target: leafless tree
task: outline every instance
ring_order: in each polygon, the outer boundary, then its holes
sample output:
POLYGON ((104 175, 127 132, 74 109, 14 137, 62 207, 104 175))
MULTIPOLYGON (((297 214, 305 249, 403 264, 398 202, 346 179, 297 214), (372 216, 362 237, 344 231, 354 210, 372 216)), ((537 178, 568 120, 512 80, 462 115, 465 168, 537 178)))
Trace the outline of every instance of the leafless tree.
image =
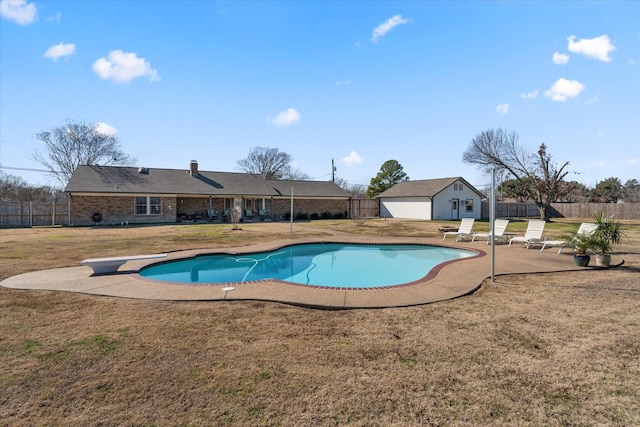
POLYGON ((49 186, 36 186, 28 184, 26 181, 19 177, 5 173, 0 170, 0 202, 14 202, 18 201, 23 202, 48 202, 63 199, 67 196, 59 189, 49 186))
POLYGON ((117 136, 103 131, 98 124, 83 122, 67 119, 65 125, 53 128, 49 131, 44 131, 36 134, 35 138, 45 143, 46 147, 46 154, 36 151, 31 157, 44 166, 64 187, 70 179, 76 169, 80 165, 115 165, 126 166, 133 165, 136 160, 123 152, 117 136))
POLYGON ((552 161, 552 156, 548 154, 546 145, 542 142, 536 154, 529 153, 519 145, 517 132, 508 132, 502 129, 494 129, 481 132, 472 140, 469 147, 463 154, 463 162, 476 165, 489 173, 493 169, 504 171, 518 181, 539 210, 541 219, 548 220, 550 216, 550 205, 564 195, 567 186, 563 184, 563 180, 568 173, 569 162, 558 165, 552 161))
POLYGON ((239 169, 246 173, 261 175, 263 179, 289 179, 292 173, 290 164, 292 160, 290 155, 280 151, 276 148, 258 147, 254 147, 249 152, 248 156, 244 159, 238 161, 237 165, 239 169))

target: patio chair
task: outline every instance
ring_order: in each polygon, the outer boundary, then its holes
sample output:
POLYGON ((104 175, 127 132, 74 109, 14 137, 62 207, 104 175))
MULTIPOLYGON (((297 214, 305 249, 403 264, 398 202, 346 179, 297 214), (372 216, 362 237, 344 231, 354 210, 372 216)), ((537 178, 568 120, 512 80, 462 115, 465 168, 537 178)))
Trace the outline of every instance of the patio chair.
POLYGON ((546 222, 542 220, 530 220, 528 224, 527 229, 524 236, 518 236, 514 237, 509 240, 509 247, 515 242, 520 242, 525 243, 527 250, 531 244, 543 244, 543 233, 545 226, 546 222))
POLYGON ((560 248, 558 252, 558 255, 562 253, 563 249, 568 246, 572 247, 576 238, 582 234, 589 236, 595 232, 597 228, 597 224, 593 223, 582 223, 579 228, 574 237, 570 240, 545 240, 542 246, 541 251, 543 251, 546 247, 559 246, 560 248))
MULTIPOLYGON (((506 242, 506 238, 505 233, 507 227, 509 223, 509 220, 501 219, 496 219, 494 225, 494 230, 495 238, 501 239, 504 242, 506 242)), ((487 245, 493 237, 490 231, 489 233, 473 233, 472 242, 474 242, 477 237, 487 238, 487 245)))
POLYGON ((474 218, 463 218, 457 231, 452 231, 444 232, 443 241, 447 235, 455 235, 458 242, 462 237, 467 237, 471 238, 473 234, 472 229, 474 222, 474 218))

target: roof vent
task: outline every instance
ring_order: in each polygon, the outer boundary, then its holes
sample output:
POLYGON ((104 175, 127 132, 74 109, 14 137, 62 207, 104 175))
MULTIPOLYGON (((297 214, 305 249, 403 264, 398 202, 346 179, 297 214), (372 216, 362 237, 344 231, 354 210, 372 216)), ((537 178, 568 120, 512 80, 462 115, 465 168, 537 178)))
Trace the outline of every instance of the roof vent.
POLYGON ((141 174, 148 174, 148 168, 144 167, 139 167, 138 169, 138 173, 141 174))

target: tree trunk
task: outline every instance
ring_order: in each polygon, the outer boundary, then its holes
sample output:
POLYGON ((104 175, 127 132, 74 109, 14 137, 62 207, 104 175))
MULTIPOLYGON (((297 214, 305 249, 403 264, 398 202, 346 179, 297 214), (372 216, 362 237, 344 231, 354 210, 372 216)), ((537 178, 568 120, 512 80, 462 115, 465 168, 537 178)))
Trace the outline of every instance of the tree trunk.
POLYGON ((537 204, 538 209, 540 213, 540 219, 546 221, 544 222, 548 222, 550 218, 550 205, 546 204, 537 204))

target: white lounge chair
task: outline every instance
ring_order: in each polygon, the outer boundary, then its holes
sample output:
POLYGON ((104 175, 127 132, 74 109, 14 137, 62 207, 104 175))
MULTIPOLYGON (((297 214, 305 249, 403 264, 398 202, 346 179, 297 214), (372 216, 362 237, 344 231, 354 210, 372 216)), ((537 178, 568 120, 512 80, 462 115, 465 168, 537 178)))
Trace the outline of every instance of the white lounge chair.
POLYGON ((579 228, 574 237, 570 241, 564 240, 544 240, 541 250, 542 252, 546 247, 559 246, 560 248, 558 252, 558 255, 562 253, 563 249, 568 246, 572 247, 577 236, 583 234, 588 236, 594 233, 597 228, 597 224, 593 223, 582 223, 579 228))
POLYGON ((443 240, 445 239, 447 235, 456 235, 456 241, 459 241, 462 237, 467 237, 471 238, 473 235, 472 229, 474 222, 474 218, 463 218, 457 231, 449 231, 444 233, 443 240))
MULTIPOLYGON (((495 238, 501 239, 501 240, 505 241, 505 236, 504 234, 509 223, 509 220, 501 219, 496 219, 494 225, 494 230, 495 238)), ((487 233, 473 233, 472 242, 474 242, 477 237, 487 238, 487 243, 488 245, 492 238, 491 232, 487 233)))
POLYGON ((524 236, 518 236, 514 237, 509 240, 509 247, 515 242, 520 242, 525 243, 527 250, 531 244, 539 244, 543 243, 543 233, 546 222, 542 220, 530 220, 528 224, 527 229, 524 236))

